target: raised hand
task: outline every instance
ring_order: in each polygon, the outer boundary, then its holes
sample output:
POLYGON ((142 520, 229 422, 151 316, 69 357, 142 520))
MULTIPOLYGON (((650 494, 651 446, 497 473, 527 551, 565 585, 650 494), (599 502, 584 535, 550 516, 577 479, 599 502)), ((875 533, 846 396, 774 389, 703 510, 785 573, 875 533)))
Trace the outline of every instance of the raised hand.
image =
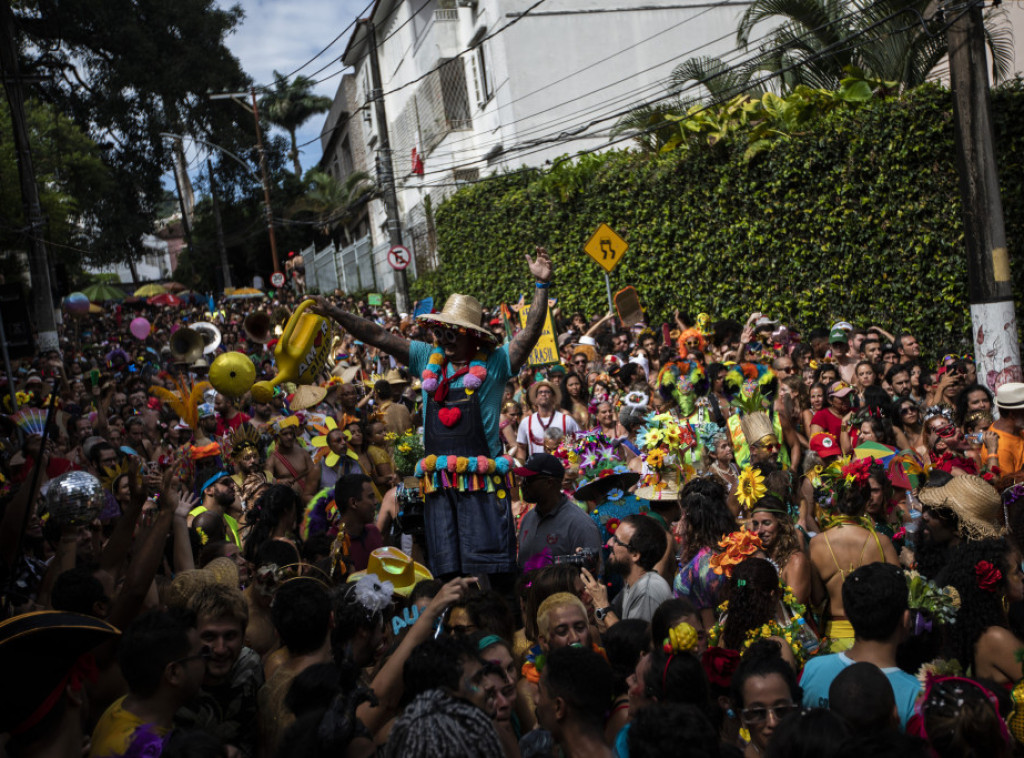
POLYGON ((536 249, 536 258, 534 259, 528 254, 525 255, 530 271, 537 281, 542 282, 549 282, 552 274, 552 265, 551 260, 545 248, 538 246, 536 249))

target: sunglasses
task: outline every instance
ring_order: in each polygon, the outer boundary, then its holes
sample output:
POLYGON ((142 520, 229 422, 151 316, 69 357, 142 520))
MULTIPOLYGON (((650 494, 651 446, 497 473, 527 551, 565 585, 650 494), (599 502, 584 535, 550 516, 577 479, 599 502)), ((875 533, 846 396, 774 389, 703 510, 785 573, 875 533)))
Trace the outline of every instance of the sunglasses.
POLYGON ((573 359, 573 363, 579 365, 586 365, 588 361, 587 360, 586 358, 575 358, 577 359, 573 359))
POLYGON ((744 709, 740 712, 743 723, 750 725, 759 725, 768 721, 770 715, 774 716, 777 721, 781 721, 785 717, 790 714, 798 711, 802 708, 796 704, 790 703, 783 705, 779 705, 772 707, 753 707, 744 709))
POLYGON ((458 338, 458 334, 454 330, 439 327, 435 327, 430 330, 431 335, 436 342, 440 344, 454 344, 458 338))
POLYGON ((911 406, 906 406, 901 408, 899 412, 901 416, 904 415, 915 414, 919 411, 915 407, 911 406))

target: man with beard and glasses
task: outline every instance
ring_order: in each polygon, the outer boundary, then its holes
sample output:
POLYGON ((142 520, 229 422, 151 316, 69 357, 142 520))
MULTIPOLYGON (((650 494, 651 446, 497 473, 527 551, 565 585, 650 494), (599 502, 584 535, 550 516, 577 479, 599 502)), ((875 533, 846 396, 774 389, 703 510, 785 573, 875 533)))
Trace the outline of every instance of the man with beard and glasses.
MULTIPOLYGON (((653 569, 666 552, 668 536, 664 528, 648 515, 629 515, 622 520, 609 541, 611 552, 607 562, 608 570, 622 575, 625 585, 622 601, 622 619, 635 618, 650 622, 656 609, 665 601, 673 597, 671 588, 665 579, 653 569)), ((620 621, 608 603, 607 587, 601 583, 586 569, 582 569, 581 574, 584 584, 593 599, 597 619, 610 626, 620 621)))

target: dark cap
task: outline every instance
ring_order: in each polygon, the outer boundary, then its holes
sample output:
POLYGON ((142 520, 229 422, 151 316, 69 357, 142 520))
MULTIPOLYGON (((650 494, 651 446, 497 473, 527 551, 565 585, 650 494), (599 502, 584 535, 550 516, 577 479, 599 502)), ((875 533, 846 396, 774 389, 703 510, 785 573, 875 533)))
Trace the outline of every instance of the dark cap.
POLYGON ((549 453, 537 453, 530 456, 522 467, 514 468, 513 473, 522 477, 528 477, 540 475, 554 478, 560 480, 564 478, 565 469, 559 459, 549 453))
POLYGON ((8 684, 0 695, 0 733, 16 734, 25 731, 41 721, 59 701, 66 685, 79 688, 95 665, 87 655, 95 648, 121 634, 115 627, 99 619, 76 613, 57 611, 41 611, 16 616, 0 624, 0 667, 8 684))

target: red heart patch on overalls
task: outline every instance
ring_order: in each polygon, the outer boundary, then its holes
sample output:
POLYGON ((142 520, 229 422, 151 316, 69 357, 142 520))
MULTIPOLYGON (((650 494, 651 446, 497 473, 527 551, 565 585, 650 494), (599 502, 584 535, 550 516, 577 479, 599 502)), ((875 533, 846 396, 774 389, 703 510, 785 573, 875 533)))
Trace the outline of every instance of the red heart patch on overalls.
POLYGON ((442 424, 450 428, 455 426, 460 421, 462 413, 460 408, 445 407, 440 409, 438 412, 438 416, 442 424))

